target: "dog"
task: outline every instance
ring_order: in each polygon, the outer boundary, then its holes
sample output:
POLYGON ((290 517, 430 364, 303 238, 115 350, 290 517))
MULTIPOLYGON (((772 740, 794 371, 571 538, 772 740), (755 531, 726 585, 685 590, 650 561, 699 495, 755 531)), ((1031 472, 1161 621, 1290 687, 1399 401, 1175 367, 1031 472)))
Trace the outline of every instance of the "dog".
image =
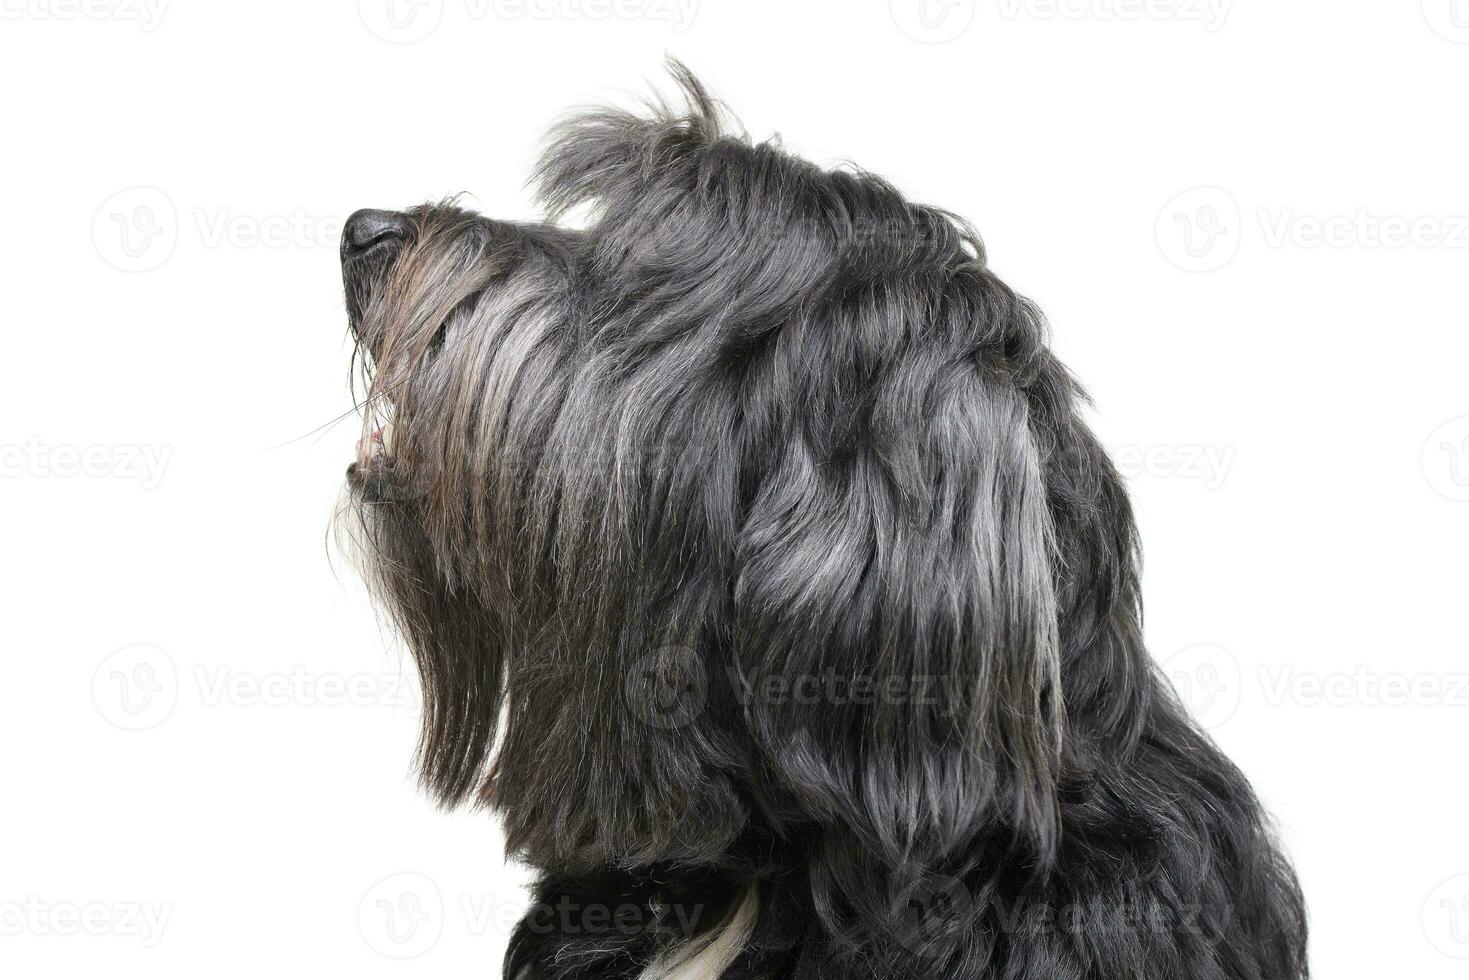
POLYGON ((438 802, 488 807, 503 821, 508 853, 538 870, 532 906, 511 937, 503 974, 512 980, 696 976, 740 980, 1288 980, 1307 977, 1305 908, 1296 879, 1248 782, 1186 713, 1142 645, 1136 531, 1122 479, 1080 416, 1085 394, 1048 348, 1043 315, 990 272, 979 236, 955 214, 910 202, 883 179, 851 168, 826 170, 743 134, 688 69, 673 63, 679 98, 576 114, 554 130, 535 176, 545 222, 494 221, 450 202, 352 215, 342 237, 345 292, 363 392, 363 437, 347 477, 348 525, 377 602, 414 653, 425 700, 418 769, 438 802))

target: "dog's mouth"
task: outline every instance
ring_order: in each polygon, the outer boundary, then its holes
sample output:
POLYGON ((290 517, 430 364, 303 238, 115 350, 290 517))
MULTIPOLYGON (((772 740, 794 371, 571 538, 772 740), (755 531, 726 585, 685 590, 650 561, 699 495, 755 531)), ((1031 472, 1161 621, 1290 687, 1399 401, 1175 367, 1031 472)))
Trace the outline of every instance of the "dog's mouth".
POLYGON ((356 448, 356 459, 347 467, 346 478, 349 485, 367 500, 377 502, 396 499, 397 475, 398 463, 394 451, 394 425, 391 419, 359 439, 356 448))
POLYGON ((389 420, 358 441, 356 449, 359 460, 369 460, 375 465, 393 466, 395 462, 393 450, 394 423, 389 420))
POLYGON ((392 458, 393 421, 389 421, 375 429, 366 439, 358 441, 357 449, 359 456, 366 454, 372 458, 392 458))

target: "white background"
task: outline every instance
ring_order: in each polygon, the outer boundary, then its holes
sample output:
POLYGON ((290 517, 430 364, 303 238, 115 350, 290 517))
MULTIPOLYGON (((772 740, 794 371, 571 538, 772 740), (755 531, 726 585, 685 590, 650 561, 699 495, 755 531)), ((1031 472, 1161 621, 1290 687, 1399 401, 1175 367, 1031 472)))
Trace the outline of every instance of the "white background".
POLYGON ((4 84, 0 536, 7 631, 0 708, 4 769, 0 846, 0 971, 9 976, 495 976, 526 873, 504 862, 490 817, 436 812, 409 778, 417 705, 400 648, 381 633, 352 571, 335 558, 326 534, 358 429, 351 410, 336 245, 341 218, 360 206, 400 207, 456 192, 498 217, 530 214, 523 183, 543 128, 568 106, 645 91, 666 50, 687 60, 762 137, 779 130, 790 148, 827 164, 850 159, 977 223, 997 270, 1050 314, 1057 348, 1096 396, 1096 424, 1128 473, 1145 540, 1149 645, 1276 814, 1309 896, 1317 976, 1460 978, 1469 964, 1469 707, 1464 558, 1469 546, 1468 166, 1469 0, 1063 0, 897 1, 673 0, 398 1, 399 30, 383 0, 335 3, 0 0, 0 78, 4 84))

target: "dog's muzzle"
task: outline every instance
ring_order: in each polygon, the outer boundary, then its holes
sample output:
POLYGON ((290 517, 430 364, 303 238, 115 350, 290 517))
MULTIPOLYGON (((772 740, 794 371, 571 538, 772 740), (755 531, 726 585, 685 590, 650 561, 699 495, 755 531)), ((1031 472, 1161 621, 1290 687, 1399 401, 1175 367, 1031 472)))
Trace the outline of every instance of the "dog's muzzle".
MULTIPOLYGON (((361 334, 363 309, 373 285, 407 239, 411 229, 411 219, 402 213, 377 209, 362 209, 353 213, 344 224, 340 248, 340 255, 347 297, 350 326, 368 351, 372 352, 372 340, 361 334)), ((393 455, 392 424, 389 420, 358 442, 357 459, 347 470, 348 482, 368 500, 385 500, 393 498, 395 459, 393 455)))

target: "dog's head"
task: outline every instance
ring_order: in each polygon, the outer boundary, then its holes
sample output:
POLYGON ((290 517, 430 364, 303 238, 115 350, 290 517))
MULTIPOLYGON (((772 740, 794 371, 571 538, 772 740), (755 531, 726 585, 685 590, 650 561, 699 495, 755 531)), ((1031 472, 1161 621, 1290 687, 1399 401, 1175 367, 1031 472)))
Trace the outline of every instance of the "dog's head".
POLYGON ((1110 465, 1074 415, 1075 387, 1045 347, 1041 317, 988 270, 978 238, 948 213, 910 203, 870 174, 822 170, 777 148, 728 136, 704 89, 681 72, 686 108, 584 114, 556 132, 538 174, 551 222, 586 205, 585 230, 497 221, 448 205, 353 215, 344 234, 343 259, 351 324, 367 369, 367 422, 349 478, 369 569, 418 662, 426 691, 422 771, 442 799, 487 801, 505 814, 511 845, 539 863, 566 868, 665 861, 720 861, 760 833, 944 867, 982 838, 1045 859, 1055 844, 1064 723, 1060 685, 1068 648, 1127 599, 1125 506, 1110 465))

